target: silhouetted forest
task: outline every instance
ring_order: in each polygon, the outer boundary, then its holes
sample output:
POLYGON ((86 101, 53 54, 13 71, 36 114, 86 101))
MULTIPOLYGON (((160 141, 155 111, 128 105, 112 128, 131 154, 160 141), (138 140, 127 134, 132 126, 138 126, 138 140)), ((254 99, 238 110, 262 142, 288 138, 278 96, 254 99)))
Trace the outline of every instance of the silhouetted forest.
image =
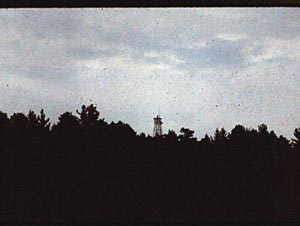
POLYGON ((216 130, 213 136, 206 135, 201 141, 194 138, 194 131, 187 128, 181 128, 180 135, 171 130, 159 138, 138 134, 127 124, 120 121, 109 123, 102 119, 99 112, 94 105, 84 106, 75 113, 66 112, 59 116, 58 122, 52 126, 42 109, 38 114, 30 110, 28 114, 16 113, 9 117, 6 113, 0 112, 0 144, 1 176, 0 195, 1 221, 69 221, 109 222, 180 221, 225 221, 298 220, 300 215, 300 128, 294 131, 295 138, 291 141, 268 130, 267 126, 263 124, 254 129, 238 125, 228 132, 222 128, 216 130))

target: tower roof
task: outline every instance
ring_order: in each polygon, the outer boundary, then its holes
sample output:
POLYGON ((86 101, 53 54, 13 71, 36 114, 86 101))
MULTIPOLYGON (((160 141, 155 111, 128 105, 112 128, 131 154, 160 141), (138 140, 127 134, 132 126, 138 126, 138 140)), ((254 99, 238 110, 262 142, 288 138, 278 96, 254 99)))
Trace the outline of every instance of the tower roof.
POLYGON ((153 119, 157 120, 161 120, 162 118, 158 115, 153 119))

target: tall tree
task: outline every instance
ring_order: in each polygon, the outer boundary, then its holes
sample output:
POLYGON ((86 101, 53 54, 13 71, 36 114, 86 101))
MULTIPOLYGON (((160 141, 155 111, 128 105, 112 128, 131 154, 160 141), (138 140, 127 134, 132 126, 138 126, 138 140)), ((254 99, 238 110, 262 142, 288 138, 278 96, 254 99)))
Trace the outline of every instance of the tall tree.
POLYGON ((30 127, 33 128, 37 127, 38 123, 38 121, 37 116, 33 110, 29 110, 29 114, 28 112, 27 116, 29 124, 30 127))
POLYGON ((92 104, 87 107, 84 105, 82 105, 81 111, 76 111, 79 116, 79 120, 80 124, 84 127, 90 127, 96 125, 100 114, 100 112, 96 110, 98 109, 92 104))
POLYGON ((7 128, 9 121, 7 114, 2 112, 1 110, 0 113, 0 129, 7 128))
POLYGON ((267 125, 263 124, 262 124, 258 126, 258 131, 260 134, 264 134, 268 133, 268 129, 267 125))
POLYGON ((48 132, 50 129, 50 120, 48 117, 47 119, 43 109, 41 109, 40 114, 37 118, 39 126, 42 128, 45 128, 48 132))
POLYGON ((228 134, 224 128, 220 128, 222 129, 220 130, 217 128, 214 134, 213 141, 214 144, 217 145, 222 145, 226 142, 228 138, 228 134))
POLYGON ((169 130, 167 135, 165 135, 165 139, 170 142, 174 142, 178 141, 178 137, 175 131, 171 130, 169 130))
POLYGON ((0 143, 2 143, 6 141, 8 133, 9 124, 9 120, 7 114, 0 111, 0 143))
POLYGON ((180 141, 187 141, 193 139, 194 133, 194 131, 187 128, 182 127, 180 130, 180 133, 182 133, 178 136, 180 141))
POLYGON ((25 129, 28 125, 29 120, 28 119, 25 114, 21 113, 15 113, 11 116, 10 120, 10 124, 11 124, 13 128, 20 128, 25 129))
POLYGON ((300 128, 296 128, 294 131, 294 134, 295 138, 292 138, 292 146, 297 149, 300 149, 300 128))
POLYGON ((66 112, 59 116, 58 121, 58 122, 54 127, 54 128, 58 127, 59 128, 69 129, 71 130, 79 126, 79 121, 77 117, 75 116, 70 112, 66 112))

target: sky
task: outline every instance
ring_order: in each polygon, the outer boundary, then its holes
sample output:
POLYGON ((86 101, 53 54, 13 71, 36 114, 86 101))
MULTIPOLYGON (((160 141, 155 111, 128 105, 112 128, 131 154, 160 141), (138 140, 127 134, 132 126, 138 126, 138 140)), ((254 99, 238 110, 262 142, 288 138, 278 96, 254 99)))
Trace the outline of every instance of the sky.
POLYGON ((29 109, 39 112, 42 107, 53 124, 58 121, 58 116, 67 111, 75 113, 83 105, 96 104, 101 116, 108 122, 120 120, 129 124, 138 133, 153 134, 153 118, 159 113, 163 121, 163 131, 173 130, 178 133, 181 127, 186 127, 195 131, 195 136, 201 139, 205 134, 212 135, 217 128, 225 128, 228 132, 237 124, 256 129, 258 125, 264 123, 278 135, 283 135, 292 138, 294 129, 300 127, 300 22, 300 10, 296 8, 130 8, 56 9, 0 9, 0 110, 10 115, 15 112, 28 113, 29 109))

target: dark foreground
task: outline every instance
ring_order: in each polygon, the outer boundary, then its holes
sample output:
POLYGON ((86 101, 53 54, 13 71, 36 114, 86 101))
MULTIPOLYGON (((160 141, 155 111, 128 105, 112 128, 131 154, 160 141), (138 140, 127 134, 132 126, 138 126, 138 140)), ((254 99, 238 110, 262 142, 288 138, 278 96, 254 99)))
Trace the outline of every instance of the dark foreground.
POLYGON ((199 141, 193 138, 193 131, 183 128, 180 135, 170 131, 162 137, 154 138, 136 134, 130 126, 121 122, 108 124, 99 118, 99 114, 92 105, 87 108, 83 107, 77 118, 69 112, 61 115, 58 123, 51 128, 43 112, 38 117, 32 112, 27 115, 16 114, 8 118, 4 113, 0 114, 0 145, 1 175, 0 198, 0 222, 23 223, 27 221, 29 225, 48 224, 47 222, 80 222, 85 225, 89 222, 142 222, 273 222, 298 221, 300 217, 300 170, 299 131, 295 130, 296 139, 291 142, 283 137, 278 136, 264 125, 259 126, 258 130, 236 126, 229 134, 224 130, 217 130, 213 137, 206 137, 199 141))

